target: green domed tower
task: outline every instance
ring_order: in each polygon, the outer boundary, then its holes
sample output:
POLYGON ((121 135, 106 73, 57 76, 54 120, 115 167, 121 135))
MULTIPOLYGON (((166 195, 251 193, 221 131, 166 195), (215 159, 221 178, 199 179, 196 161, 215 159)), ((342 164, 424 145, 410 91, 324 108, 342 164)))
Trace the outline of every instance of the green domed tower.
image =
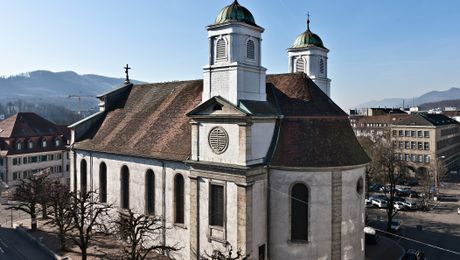
POLYGON ((289 69, 290 73, 302 72, 306 74, 330 97, 330 84, 331 80, 327 78, 327 53, 330 51, 325 47, 321 38, 310 30, 310 18, 308 14, 306 31, 299 35, 295 40, 291 48, 288 49, 289 63, 289 69))
POLYGON ((213 24, 207 27, 209 43, 209 63, 204 68, 203 79, 204 89, 202 98, 203 102, 215 96, 221 96, 235 105, 238 105, 240 100, 266 101, 266 77, 265 73, 266 69, 261 66, 261 54, 262 34, 264 29, 256 24, 254 17, 250 11, 235 0, 229 5, 224 7, 218 14, 213 24))

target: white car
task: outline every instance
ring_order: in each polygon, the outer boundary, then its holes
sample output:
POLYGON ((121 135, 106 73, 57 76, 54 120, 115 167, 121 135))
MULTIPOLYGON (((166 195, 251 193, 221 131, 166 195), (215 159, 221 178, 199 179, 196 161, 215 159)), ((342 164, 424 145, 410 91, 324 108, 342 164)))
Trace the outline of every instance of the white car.
POLYGON ((395 201, 393 205, 394 208, 398 210, 403 210, 407 207, 406 206, 404 203, 405 202, 399 201, 395 201))
POLYGON ((380 208, 384 208, 388 206, 388 205, 387 201, 380 199, 372 199, 371 203, 374 205, 375 205, 380 208))
POLYGON ((411 201, 407 200, 403 202, 402 202, 407 208, 412 209, 416 209, 417 207, 417 205, 415 201, 411 201))

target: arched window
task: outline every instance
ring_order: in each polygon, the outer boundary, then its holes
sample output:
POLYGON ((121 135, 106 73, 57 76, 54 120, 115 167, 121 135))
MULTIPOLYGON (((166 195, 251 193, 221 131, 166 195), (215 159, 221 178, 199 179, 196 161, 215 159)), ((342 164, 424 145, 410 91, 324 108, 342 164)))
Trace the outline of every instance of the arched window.
POLYGON ((305 62, 303 58, 298 58, 296 61, 296 72, 305 72, 305 62))
POLYGON ((154 173, 151 169, 146 172, 146 181, 145 185, 146 189, 146 210, 147 214, 154 214, 155 212, 155 178, 154 173))
POLYGON ((305 184, 297 183, 292 187, 291 192, 291 240, 303 241, 307 241, 308 239, 308 189, 305 184))
POLYGON ((106 203, 107 201, 107 168, 105 163, 103 162, 102 162, 99 167, 99 201, 102 203, 106 203))
POLYGON ((34 141, 30 140, 28 142, 28 149, 33 149, 33 142, 34 141))
POLYGON ((87 163, 85 159, 82 159, 80 163, 80 192, 82 193, 86 193, 87 191, 87 163))
POLYGON ((225 59, 227 56, 227 47, 226 43, 224 39, 218 39, 216 45, 216 59, 225 59))
POLYGON ((175 223, 184 223, 184 180, 182 175, 181 174, 177 174, 174 178, 174 219, 175 223))
POLYGON ((121 170, 121 208, 126 209, 130 208, 129 207, 129 170, 127 166, 123 166, 121 170))
POLYGON ((41 143, 43 148, 46 148, 47 146, 47 140, 46 139, 42 139, 42 142, 41 143))
POLYGON ((255 45, 253 40, 248 40, 247 43, 247 58, 251 59, 255 59, 255 45))
POLYGON ((55 139, 55 145, 56 147, 60 146, 60 139, 55 139))
POLYGON ((324 61, 321 57, 320 62, 320 73, 323 74, 325 73, 325 66, 324 61))

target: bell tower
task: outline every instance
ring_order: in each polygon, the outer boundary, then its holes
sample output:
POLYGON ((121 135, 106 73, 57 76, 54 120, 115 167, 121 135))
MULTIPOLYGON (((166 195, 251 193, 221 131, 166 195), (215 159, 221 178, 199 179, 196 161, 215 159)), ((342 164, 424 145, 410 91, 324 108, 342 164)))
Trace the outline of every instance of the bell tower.
POLYGON ((203 90, 202 103, 215 96, 220 96, 235 105, 238 105, 240 100, 245 100, 266 101, 266 95, 265 91, 266 85, 266 69, 261 66, 261 46, 262 40, 261 36, 264 29, 256 24, 254 18, 250 12, 236 1, 221 10, 216 19, 215 23, 207 27, 209 43, 209 48, 208 55, 209 59, 208 64, 204 67, 203 78, 203 90))
POLYGON ((292 47, 288 49, 289 65, 289 73, 303 72, 308 75, 319 88, 330 97, 330 84, 331 80, 327 77, 327 62, 328 58, 327 55, 329 51, 323 44, 321 38, 310 30, 310 17, 308 14, 307 23, 307 30, 297 37, 292 47))

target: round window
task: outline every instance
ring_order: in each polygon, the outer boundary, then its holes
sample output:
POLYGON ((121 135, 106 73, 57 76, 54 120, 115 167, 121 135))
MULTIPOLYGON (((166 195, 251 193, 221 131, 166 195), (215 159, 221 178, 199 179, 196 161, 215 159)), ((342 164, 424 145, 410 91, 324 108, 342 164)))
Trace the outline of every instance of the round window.
POLYGON ((228 146, 228 135, 226 131, 221 127, 215 127, 210 131, 209 135, 208 140, 209 138, 209 144, 213 152, 217 154, 221 154, 225 152, 228 146))
POLYGON ((357 184, 356 189, 357 193, 361 195, 363 192, 363 179, 364 178, 360 177, 357 182, 357 184))

